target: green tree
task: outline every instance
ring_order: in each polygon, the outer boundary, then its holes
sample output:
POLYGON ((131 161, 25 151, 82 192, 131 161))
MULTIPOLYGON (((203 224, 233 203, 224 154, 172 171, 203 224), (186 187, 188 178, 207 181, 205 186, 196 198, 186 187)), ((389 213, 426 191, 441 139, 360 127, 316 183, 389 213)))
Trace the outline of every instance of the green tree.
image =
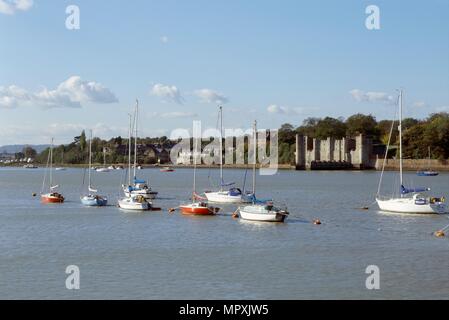
POLYGON ((85 131, 83 129, 82 132, 79 138, 79 142, 80 148, 82 152, 85 151, 86 146, 87 144, 85 131))
POLYGON ((37 154, 36 150, 29 146, 27 146, 23 148, 22 152, 26 158, 30 158, 34 159, 35 158, 37 154))
POLYGON ((313 117, 309 117, 304 120, 301 126, 297 128, 297 132, 302 135, 305 136, 312 137, 312 138, 316 137, 316 127, 318 123, 318 122, 322 119, 313 117))
POLYGON ((294 131, 294 127, 290 124, 288 123, 286 123, 282 125, 278 132, 278 134, 279 144, 284 143, 290 144, 295 143, 296 136, 296 132, 294 131))
POLYGON ((317 123, 315 127, 315 137, 319 139, 326 139, 329 137, 340 139, 346 136, 346 125, 342 119, 337 119, 329 117, 325 117, 324 119, 320 119, 317 123))
POLYGON ((354 136, 360 134, 362 134, 374 136, 378 136, 377 123, 375 117, 371 115, 364 115, 359 113, 351 116, 346 120, 347 132, 347 136, 354 136))

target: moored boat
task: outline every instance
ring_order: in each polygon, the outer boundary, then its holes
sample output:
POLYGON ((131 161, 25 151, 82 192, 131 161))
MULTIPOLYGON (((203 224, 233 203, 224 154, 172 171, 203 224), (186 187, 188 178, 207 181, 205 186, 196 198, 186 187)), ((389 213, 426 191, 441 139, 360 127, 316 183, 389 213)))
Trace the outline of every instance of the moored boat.
MULTIPOLYGON (((217 213, 220 209, 216 207, 211 206, 205 201, 196 201, 197 197, 196 190, 196 175, 197 157, 200 152, 198 149, 198 138, 196 138, 194 133, 194 138, 195 144, 194 142, 193 161, 194 164, 193 169, 193 181, 192 198, 192 202, 185 204, 179 206, 182 214, 187 215, 213 215, 217 213)), ((195 126, 194 129, 195 131, 195 126)))
POLYGON ((224 183, 223 172, 223 158, 222 154, 223 148, 223 110, 222 106, 219 107, 220 127, 219 159, 220 163, 220 186, 218 191, 205 191, 204 194, 209 202, 220 203, 248 203, 252 201, 253 195, 242 192, 240 188, 235 187, 225 190, 225 187, 229 187, 235 184, 233 182, 229 183, 224 183))
POLYGON ((139 195, 136 196, 126 197, 125 197, 119 200, 118 204, 121 209, 130 210, 138 210, 142 211, 151 209, 152 203, 146 200, 143 196, 139 195))
POLYGON ((65 199, 63 195, 55 191, 53 191, 59 187, 58 185, 53 185, 53 173, 52 175, 53 167, 53 143, 54 139, 52 137, 47 163, 47 167, 45 168, 49 170, 49 192, 47 193, 43 193, 45 187, 46 181, 47 170, 45 172, 42 186, 41 195, 41 202, 44 203, 63 203, 65 199))
POLYGON ((91 183, 92 177, 91 179, 92 172, 91 174, 92 160, 92 131, 90 132, 89 149, 89 158, 88 179, 88 194, 80 197, 81 203, 86 206, 106 206, 107 204, 107 198, 103 196, 97 194, 97 190, 92 188, 91 183))
MULTIPOLYGON (((390 212, 416 214, 427 214, 444 213, 446 209, 445 201, 444 197, 439 197, 427 196, 422 193, 426 192, 431 190, 427 187, 422 187, 408 188, 404 186, 403 171, 402 144, 402 121, 403 99, 403 91, 400 89, 399 98, 399 124, 398 128, 399 134, 399 174, 400 196, 385 197, 380 195, 380 190, 388 151, 386 152, 381 175, 379 182, 378 189, 376 197, 376 201, 380 209, 385 212, 390 212)), ((391 139, 391 135, 393 131, 394 121, 393 121, 388 144, 387 151, 391 139)))
POLYGON ((256 173, 257 151, 257 124, 255 120, 253 128, 253 156, 254 160, 253 165, 253 177, 252 204, 245 205, 238 208, 240 219, 252 221, 269 222, 283 222, 289 213, 287 208, 283 208, 275 207, 272 201, 261 201, 256 199, 256 173))

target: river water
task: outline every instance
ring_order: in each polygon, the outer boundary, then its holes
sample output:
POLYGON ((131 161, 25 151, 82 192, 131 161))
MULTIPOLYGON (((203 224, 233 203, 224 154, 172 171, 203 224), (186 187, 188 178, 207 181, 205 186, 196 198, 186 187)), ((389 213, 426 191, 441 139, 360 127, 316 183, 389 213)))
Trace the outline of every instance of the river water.
MULTIPOLYGON (((169 215, 167 208, 179 206, 191 193, 192 169, 179 169, 171 173, 163 173, 156 169, 139 170, 140 178, 148 179, 161 196, 154 204, 163 208, 161 212, 132 213, 121 211, 115 206, 124 172, 94 173, 94 186, 109 197, 110 206, 101 208, 84 208, 79 201, 83 177, 83 169, 70 169, 56 173, 55 178, 67 200, 64 204, 44 205, 31 193, 41 191, 43 169, 2 168, 0 175, 0 299, 291 299, 447 299, 449 295, 449 238, 434 238, 432 233, 449 223, 449 215, 398 215, 379 212, 373 202, 379 178, 379 172, 319 172, 279 171, 276 175, 258 177, 258 195, 262 198, 273 198, 288 205, 290 215, 284 224, 244 222, 231 217, 234 206, 223 207, 219 215, 212 217, 184 217, 178 212, 169 215), (378 265, 380 273, 380 290, 368 290, 365 285, 367 265, 378 265), (80 269, 80 290, 66 289, 66 268, 74 264, 80 269), (317 217, 324 223, 316 226, 310 222, 317 217), (368 204, 371 210, 358 209, 368 204)), ((445 173, 433 178, 417 177, 408 172, 406 179, 432 187, 433 193, 449 196, 449 174, 445 173)), ((218 170, 199 169, 197 190, 207 190, 217 177, 218 170)), ((241 186, 245 171, 227 169, 225 173, 226 181, 235 181, 241 186)), ((386 172, 384 179, 387 192, 394 184, 396 173, 386 172)))

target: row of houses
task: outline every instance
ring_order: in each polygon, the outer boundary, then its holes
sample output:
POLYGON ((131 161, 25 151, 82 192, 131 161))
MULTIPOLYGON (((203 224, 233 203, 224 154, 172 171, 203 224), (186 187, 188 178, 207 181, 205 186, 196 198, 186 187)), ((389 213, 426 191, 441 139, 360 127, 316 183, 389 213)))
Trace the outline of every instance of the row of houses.
MULTIPOLYGON (((143 161, 144 163, 153 164, 157 163, 161 164, 170 163, 170 151, 171 147, 153 144, 137 144, 137 153, 139 161, 143 161)), ((128 154, 128 147, 125 145, 117 145, 115 152, 120 155, 125 156, 128 154)), ((109 152, 111 150, 106 149, 106 152, 109 152)))
POLYGON ((16 154, 4 152, 0 153, 0 163, 5 164, 16 163, 20 162, 21 163, 29 163, 33 162, 33 159, 31 158, 16 158, 16 154))

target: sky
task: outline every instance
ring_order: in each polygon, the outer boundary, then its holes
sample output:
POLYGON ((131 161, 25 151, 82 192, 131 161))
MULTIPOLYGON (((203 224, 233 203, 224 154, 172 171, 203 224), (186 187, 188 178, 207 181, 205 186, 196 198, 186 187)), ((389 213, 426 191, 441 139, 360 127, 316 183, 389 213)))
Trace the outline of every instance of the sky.
POLYGON ((409 1, 352 0, 336 1, 261 0, 257 1, 227 0, 152 1, 148 0, 118 1, 82 0, 62 1, 40 0, 0 0, 0 145, 48 143, 55 136, 55 143, 68 143, 84 129, 94 131, 94 135, 109 139, 113 136, 127 136, 128 116, 138 98, 140 107, 139 130, 141 136, 168 136, 176 128, 192 128, 192 120, 201 120, 203 128, 216 126, 218 105, 223 105, 225 127, 249 129, 253 120, 258 120, 259 128, 277 128, 288 122, 298 127, 306 117, 347 117, 355 113, 373 114, 379 120, 395 117, 396 89, 405 88, 405 116, 424 118, 434 112, 449 111, 449 0, 409 1), (369 30, 365 23, 370 14, 364 11, 370 4, 379 7, 379 29, 369 30), (65 21, 74 22, 66 10, 71 4, 79 7, 79 29, 68 29, 65 21))

